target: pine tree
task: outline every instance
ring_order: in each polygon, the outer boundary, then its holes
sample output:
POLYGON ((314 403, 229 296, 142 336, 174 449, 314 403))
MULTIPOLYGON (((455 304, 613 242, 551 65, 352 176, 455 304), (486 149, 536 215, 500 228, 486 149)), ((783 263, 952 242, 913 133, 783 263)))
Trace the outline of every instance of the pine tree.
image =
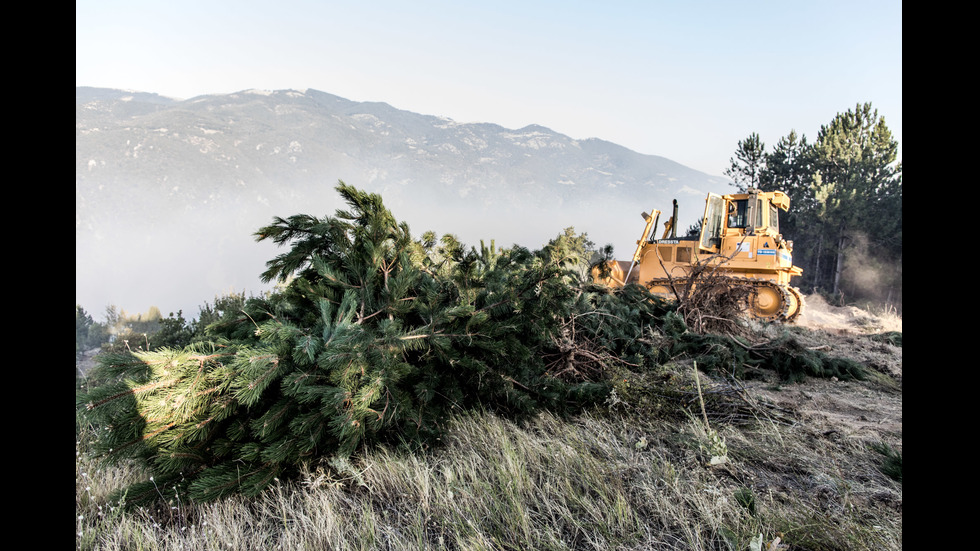
POLYGON ((545 407, 564 412, 601 400, 610 387, 605 382, 565 380, 550 373, 544 358, 553 351, 563 323, 580 304, 569 255, 515 248, 504 250, 483 246, 467 250, 452 237, 445 237, 437 248, 432 234, 414 242, 406 224, 398 223, 377 197, 341 183, 336 188, 351 209, 322 218, 306 215, 278 218, 255 234, 258 240, 270 240, 289 249, 268 262, 263 279, 283 282, 282 291, 246 301, 238 316, 208 326, 210 340, 183 347, 103 356, 97 377, 106 382, 82 400, 92 422, 107 428, 98 448, 112 460, 135 458, 147 467, 152 479, 129 487, 125 496, 132 504, 176 494, 204 502, 232 493, 257 494, 276 478, 294 474, 302 463, 347 457, 366 445, 384 442, 424 446, 440 434, 451 412, 478 407, 519 417, 545 407))
POLYGON ((76 304, 76 360, 86 350, 92 346, 93 340, 90 335, 95 324, 93 318, 84 309, 81 305, 76 304))
POLYGON ((884 252, 900 265, 901 253, 902 202, 901 195, 901 164, 896 162, 898 146, 884 120, 869 103, 855 105, 855 109, 839 114, 827 125, 822 126, 814 146, 814 166, 819 173, 824 195, 824 218, 832 223, 835 232, 830 236, 835 254, 834 264, 833 293, 840 291, 840 280, 849 243, 859 234, 869 239, 879 251, 884 252))
POLYGON ((748 188, 758 188, 760 184, 760 178, 766 167, 765 145, 761 140, 758 134, 753 132, 744 140, 740 140, 737 145, 736 156, 730 160, 730 166, 724 173, 733 180, 733 185, 744 191, 748 188))

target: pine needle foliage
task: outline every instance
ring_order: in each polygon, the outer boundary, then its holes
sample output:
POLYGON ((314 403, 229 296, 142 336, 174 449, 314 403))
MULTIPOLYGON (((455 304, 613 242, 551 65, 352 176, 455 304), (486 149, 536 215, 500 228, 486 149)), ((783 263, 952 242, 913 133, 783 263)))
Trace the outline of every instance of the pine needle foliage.
POLYGON ((787 347, 788 352, 765 352, 729 338, 691 332, 675 307, 634 284, 612 292, 584 281, 587 240, 569 230, 536 252, 518 246, 499 250, 493 242, 467 249, 455 236, 426 233, 418 240, 385 208, 380 197, 341 183, 335 188, 349 207, 330 216, 297 215, 277 219, 254 234, 258 241, 269 240, 287 249, 267 263, 262 279, 282 283, 275 293, 242 301, 238 311, 226 311, 203 329, 206 338, 185 347, 102 355, 91 380, 99 382, 77 404, 97 431, 91 450, 109 462, 134 461, 146 468, 148 480, 126 487, 117 496, 130 506, 162 500, 209 501, 233 494, 258 495, 276 479, 295 475, 306 469, 349 464, 346 459, 364 447, 382 443, 423 450, 437 442, 453 415, 478 409, 520 420, 542 410, 566 415, 605 402, 623 371, 646 372, 679 356, 695 357, 706 372, 768 362, 780 369, 823 375, 826 361, 801 348, 787 347))
POLYGON ((322 218, 305 215, 278 218, 256 233, 257 240, 270 240, 288 249, 268 262, 262 279, 284 283, 280 292, 246 301, 238 317, 208 326, 210 340, 182 349, 162 349, 102 357, 97 376, 105 382, 83 398, 89 418, 104 429, 96 448, 112 460, 132 459, 145 463, 153 479, 128 489, 127 502, 134 503, 175 495, 206 502, 232 493, 257 494, 276 478, 296 472, 302 463, 348 457, 362 446, 380 442, 427 446, 440 436, 450 413, 479 408, 518 418, 545 408, 564 413, 603 400, 610 387, 605 381, 561 378, 550 372, 544 359, 574 309, 581 306, 571 267, 575 260, 554 247, 536 252, 519 247, 499 251, 493 244, 467 250, 454 238, 413 240, 406 224, 397 222, 378 197, 342 183, 336 188, 350 208, 322 218))

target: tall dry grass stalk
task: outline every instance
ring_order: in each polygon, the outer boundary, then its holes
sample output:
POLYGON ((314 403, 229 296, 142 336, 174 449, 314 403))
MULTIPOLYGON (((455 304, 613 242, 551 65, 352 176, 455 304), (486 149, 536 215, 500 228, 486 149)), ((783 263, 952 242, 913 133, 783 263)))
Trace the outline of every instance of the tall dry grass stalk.
POLYGON ((138 474, 121 470, 92 470, 80 452, 76 460, 77 548, 105 550, 376 550, 586 550, 590 549, 745 550, 752 540, 793 544, 795 549, 901 549, 901 486, 875 470, 875 453, 861 442, 822 440, 803 428, 761 423, 748 428, 714 427, 726 441, 729 459, 724 465, 708 466, 709 435, 696 415, 680 421, 630 418, 600 413, 563 420, 544 413, 523 426, 486 413, 456 417, 442 447, 422 455, 386 448, 371 450, 351 465, 352 473, 342 478, 321 469, 309 469, 298 482, 278 484, 257 499, 236 498, 198 506, 175 501, 167 508, 126 513, 107 509, 105 494, 138 474))

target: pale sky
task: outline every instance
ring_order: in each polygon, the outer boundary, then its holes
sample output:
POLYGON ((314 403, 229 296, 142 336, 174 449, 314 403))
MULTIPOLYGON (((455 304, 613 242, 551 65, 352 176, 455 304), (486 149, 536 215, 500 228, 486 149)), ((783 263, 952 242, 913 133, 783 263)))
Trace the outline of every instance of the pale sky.
POLYGON ((792 130, 814 141, 821 125, 860 103, 870 102, 902 145, 902 4, 899 0, 767 1, 578 1, 391 1, 282 0, 274 3, 249 0, 169 1, 76 0, 76 85, 136 90, 184 99, 203 94, 222 94, 248 89, 315 89, 356 101, 384 101, 399 109, 466 122, 490 122, 514 129, 536 123, 576 139, 601 138, 646 154, 659 155, 713 175, 723 175, 739 141, 756 131, 769 148, 792 130))

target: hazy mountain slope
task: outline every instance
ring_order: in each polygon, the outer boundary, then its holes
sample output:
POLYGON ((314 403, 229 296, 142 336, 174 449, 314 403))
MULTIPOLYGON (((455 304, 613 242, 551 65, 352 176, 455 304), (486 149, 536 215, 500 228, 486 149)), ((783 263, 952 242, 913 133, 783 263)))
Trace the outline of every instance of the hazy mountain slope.
POLYGON ((332 189, 338 180, 382 194, 388 206, 418 234, 429 229, 442 233, 455 233, 469 245, 494 238, 501 247, 516 243, 536 248, 571 224, 600 244, 613 243, 621 255, 629 254, 642 225, 638 212, 655 208, 669 210, 672 198, 680 201, 682 230, 699 218, 705 193, 729 191, 726 179, 701 173, 662 157, 643 155, 599 139, 576 140, 535 124, 515 131, 492 124, 460 124, 448 119, 402 111, 384 103, 355 102, 316 90, 267 92, 249 91, 176 100, 149 93, 90 88, 76 88, 76 301, 95 313, 109 302, 131 310, 144 310, 153 303, 165 312, 181 308, 191 317, 199 304, 226 290, 259 290, 257 275, 275 250, 252 242, 251 233, 274 217, 303 212, 322 216, 342 207, 332 189))

